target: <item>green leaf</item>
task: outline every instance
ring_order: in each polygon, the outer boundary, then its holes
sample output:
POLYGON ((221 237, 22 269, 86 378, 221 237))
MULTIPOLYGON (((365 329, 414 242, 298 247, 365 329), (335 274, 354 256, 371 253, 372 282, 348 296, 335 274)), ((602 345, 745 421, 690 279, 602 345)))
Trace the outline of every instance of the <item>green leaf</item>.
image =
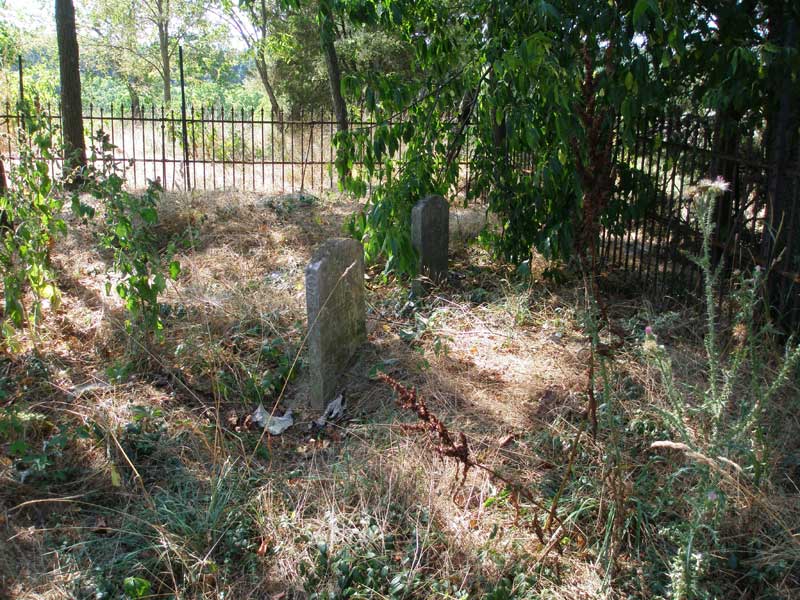
POLYGON ((56 294, 56 290, 53 284, 48 283, 42 287, 39 291, 39 296, 44 299, 49 300, 53 298, 56 294))
POLYGON ((116 225, 114 229, 114 233, 120 238, 124 239, 128 237, 131 230, 130 225, 126 222, 121 222, 116 225))
POLYGON ((13 441, 9 446, 8 451, 10 456, 15 457, 21 457, 27 454, 29 450, 28 444, 25 440, 19 439, 13 441))
POLYGON ((560 16, 558 11, 553 5, 543 0, 539 4, 539 11, 540 15, 544 16, 548 16, 554 20, 558 20, 560 16))
POLYGON ((169 275, 171 280, 177 280, 178 276, 180 275, 181 269, 180 263, 177 261, 172 261, 169 265, 169 275))
POLYGON ((647 25, 647 22, 642 23, 643 20, 648 12, 649 11, 655 16, 659 16, 659 9, 654 0, 638 0, 634 8, 633 15, 634 26, 638 29, 640 29, 647 25))
POLYGON ((150 594, 151 588, 151 583, 145 579, 137 577, 126 577, 123 582, 123 590, 128 597, 132 599, 139 599, 150 594))
POLYGON ((143 220, 149 224, 156 224, 158 220, 158 215, 156 209, 150 207, 146 207, 141 209, 140 214, 143 220))

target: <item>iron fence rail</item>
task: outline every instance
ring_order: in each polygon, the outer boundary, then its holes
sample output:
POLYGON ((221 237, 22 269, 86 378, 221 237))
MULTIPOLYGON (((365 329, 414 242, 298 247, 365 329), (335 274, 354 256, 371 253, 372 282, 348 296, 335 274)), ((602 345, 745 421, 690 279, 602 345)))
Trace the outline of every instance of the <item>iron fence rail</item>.
MULTIPOLYGON (((739 138, 735 155, 720 151, 719 134, 713 121, 679 113, 639 122, 632 140, 622 144, 619 134, 613 151, 619 177, 624 170, 637 184, 618 187, 614 200, 618 210, 604 221, 601 232, 600 257, 602 267, 625 274, 657 298, 697 296, 701 283, 701 272, 691 257, 700 254, 701 235, 687 190, 701 178, 725 174, 732 188, 717 204, 717 232, 713 241, 715 262, 722 265, 720 300, 730 291, 729 282, 735 271, 761 266, 770 272, 773 303, 784 321, 796 328, 800 323, 800 174, 797 169, 790 174, 793 184, 781 235, 784 241, 779 257, 765 256, 763 249, 768 237, 777 235, 767 224, 768 184, 775 173, 752 132, 739 138)), ((137 109, 129 105, 98 109, 90 104, 84 117, 88 130, 106 135, 116 162, 125 165, 129 187, 142 188, 155 179, 167 190, 242 190, 269 193, 305 192, 322 193, 338 188, 333 139, 337 124, 333 115, 324 111, 300 111, 292 117, 281 119, 260 109, 194 106, 179 112, 153 106, 137 109)), ((8 103, 0 117, 0 153, 13 162, 17 157, 14 141, 21 116, 8 103)), ((458 158, 462 176, 456 191, 469 193, 471 141, 468 136, 458 158)), ((353 117, 351 127, 371 129, 376 125, 360 112, 353 117)), ((60 123, 60 111, 40 106, 51 125, 60 123)), ((531 156, 521 152, 512 162, 522 169, 533 162, 531 156)), ((61 168, 61 160, 55 157, 49 164, 54 176, 61 168)))
MULTIPOLYGON (((185 119, 176 111, 154 106, 139 108, 121 105, 98 109, 90 104, 84 115, 87 130, 95 135, 102 131, 111 147, 114 160, 125 166, 128 185, 134 189, 146 187, 148 180, 158 180, 166 190, 219 190, 232 189, 271 192, 307 190, 320 192, 337 188, 334 141, 336 122, 333 116, 322 111, 301 111, 297 118, 281 119, 262 110, 227 107, 188 107, 185 119), (182 136, 184 125, 186 130, 185 145, 182 136)), ((0 117, 0 125, 3 129, 0 150, 11 163, 18 160, 15 133, 22 116, 7 103, 0 117)), ((60 123, 60 111, 49 106, 41 107, 51 126, 60 123)), ((363 119, 363 115, 352 123, 354 127, 373 127, 372 123, 363 119)), ((53 174, 62 167, 61 157, 51 159, 53 174)), ((87 149, 98 146, 98 139, 87 138, 87 149)), ((94 162, 100 163, 102 153, 99 147, 94 162)))
MULTIPOLYGON (((305 191, 319 193, 338 189, 334 136, 337 131, 337 122, 333 114, 322 110, 299 110, 295 116, 286 118, 255 108, 203 106, 189 106, 185 113, 152 105, 138 108, 128 105, 112 105, 107 108, 98 108, 90 104, 83 117, 87 132, 94 132, 87 139, 88 159, 99 168, 103 153, 97 135, 105 135, 115 162, 124 167, 128 187, 139 190, 156 179, 166 190, 237 190, 274 193, 305 191)), ((22 116, 7 103, 0 117, 0 152, 12 165, 19 157, 15 145, 16 135, 22 116)), ((467 138, 458 157, 462 173, 459 189, 469 189, 469 142, 467 138)), ((60 110, 47 105, 39 108, 60 137, 60 110)), ((371 130, 377 125, 360 111, 351 117, 351 128, 371 130)), ((62 165, 61 156, 50 160, 54 176, 62 165)), ((401 139, 398 151, 401 155, 406 145, 401 139)))
POLYGON ((637 126, 633 144, 617 144, 615 155, 617 168, 634 173, 641 184, 630 188, 627 193, 617 192, 614 199, 621 210, 605 222, 601 232, 600 257, 603 268, 620 272, 659 299, 698 297, 702 283, 701 269, 692 257, 700 256, 702 237, 689 189, 701 179, 724 176, 731 188, 715 203, 715 231, 712 241, 713 263, 720 271, 718 290, 720 303, 731 292, 733 280, 738 271, 748 273, 757 265, 767 273, 765 293, 780 322, 793 329, 800 326, 800 214, 800 172, 796 168, 788 174, 792 181, 788 209, 782 220, 782 231, 776 231, 769 224, 769 181, 776 175, 753 131, 744 133, 736 140, 737 153, 721 152, 720 133, 716 121, 683 114, 676 114, 643 121, 637 126), (765 252, 765 248, 774 246, 778 239, 779 255, 765 252))

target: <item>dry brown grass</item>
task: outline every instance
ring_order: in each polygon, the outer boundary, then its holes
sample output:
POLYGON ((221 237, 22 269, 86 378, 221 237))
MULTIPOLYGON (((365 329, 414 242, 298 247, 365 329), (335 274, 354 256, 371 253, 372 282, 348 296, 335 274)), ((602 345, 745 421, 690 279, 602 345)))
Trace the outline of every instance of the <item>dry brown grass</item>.
MULTIPOLYGON (((306 409, 303 371, 281 398, 277 408, 296 407, 297 425, 281 436, 262 440, 244 422, 257 403, 247 387, 248 377, 263 370, 262 341, 281 337, 295 351, 303 337, 305 305, 302 273, 315 245, 336 234, 357 204, 332 197, 314 205, 288 204, 278 209, 265 207, 259 195, 168 196, 161 211, 166 233, 181 233, 188 242, 180 257, 184 274, 164 299, 171 308, 163 344, 132 340, 123 330, 120 304, 103 293, 103 259, 92 251, 90 232, 80 228, 57 247, 64 301, 61 311, 47 320, 37 347, 49 375, 36 374, 33 352, 3 359, 2 370, 11 391, 4 402, 44 414, 49 422, 96 425, 96 437, 72 443, 54 467, 65 470, 65 480, 19 482, 10 459, 0 458, 0 598, 71 598, 81 589, 90 596, 94 565, 118 586, 120 573, 112 569, 137 538, 149 550, 125 564, 154 583, 154 592, 205 598, 301 598, 321 541, 332 551, 372 552, 394 573, 423 582, 406 597, 455 598, 455 591, 435 591, 434 581, 479 598, 507 579, 528 575, 535 582, 523 598, 652 598, 659 593, 648 569, 655 556, 667 550, 656 523, 644 522, 640 531, 653 555, 632 555, 632 530, 618 530, 613 568, 608 571, 599 551, 612 505, 630 514, 651 500, 639 478, 649 468, 654 482, 684 457, 656 465, 647 449, 650 432, 622 449, 622 467, 609 471, 610 432, 582 438, 574 468, 568 469, 570 451, 583 421, 589 341, 577 323, 582 291, 577 281, 555 287, 538 279, 527 288, 482 251, 455 241, 452 268, 457 277, 419 306, 427 327, 401 310, 407 298, 394 282, 381 283, 375 271, 368 282, 369 340, 347 374, 348 420, 312 437, 305 429, 313 414, 306 409), (568 525, 559 544, 563 554, 544 554, 524 500, 516 508, 486 472, 471 469, 462 485, 455 463, 436 457, 429 440, 403 431, 411 418, 395 408, 390 390, 369 375, 375 364, 424 395, 430 408, 454 431, 464 431, 476 459, 540 494, 546 504, 562 480, 569 484, 559 512, 568 525), (228 549, 226 524, 196 538, 180 529, 177 508, 165 509, 165 501, 178 496, 182 505, 208 515, 207 501, 217 484, 231 491, 227 506, 246 527, 250 549, 243 557, 228 549), (131 433, 139 407, 160 410, 163 416, 143 421, 143 432, 131 433), (108 379, 111 365, 132 367, 120 383, 108 379), (93 382, 109 383, 76 395, 75 387, 93 382), (144 436, 157 433, 155 448, 146 447, 144 436)), ((799 560, 791 541, 800 522, 796 487, 753 489, 732 477, 725 485, 740 519, 722 530, 726 536, 742 535, 775 543, 753 560, 772 565, 799 560)), ((663 393, 656 373, 642 362, 635 336, 614 360, 620 374, 614 381, 626 425, 639 420, 645 429, 658 422, 663 393)), ((700 348, 686 312, 658 331, 672 352, 682 381, 699 379, 700 348)), ((643 323, 647 310, 622 298, 610 303, 615 320, 643 323)), ((770 584, 779 598, 798 590, 797 569, 788 568, 782 583, 770 584)), ((797 419, 792 398, 784 398, 782 418, 797 419)), ((47 427, 29 435, 37 444, 53 432, 47 427)), ((788 439, 796 421, 775 430, 788 439)), ((329 579, 317 584, 319 592, 333 584, 329 579)))

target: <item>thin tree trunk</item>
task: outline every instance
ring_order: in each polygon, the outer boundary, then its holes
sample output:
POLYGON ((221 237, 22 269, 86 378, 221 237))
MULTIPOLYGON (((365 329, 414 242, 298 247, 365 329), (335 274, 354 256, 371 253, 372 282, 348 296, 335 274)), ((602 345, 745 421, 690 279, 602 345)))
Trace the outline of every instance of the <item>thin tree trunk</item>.
POLYGON ((76 31, 74 6, 72 0, 55 0, 55 15, 59 56, 60 78, 60 91, 65 158, 64 165, 64 174, 70 186, 78 185, 81 179, 73 177, 75 170, 86 167, 86 151, 83 127, 78 45, 76 31))
POLYGON ((338 131, 343 132, 348 130, 348 117, 346 104, 341 92, 341 73, 334 43, 334 17, 329 0, 320 0, 319 5, 320 30, 321 44, 325 59, 329 80, 333 110, 337 121, 338 131))
POLYGON ((131 116, 136 117, 140 115, 141 111, 140 103, 140 99, 139 95, 132 82, 128 79, 127 87, 129 94, 131 106, 131 116))
MULTIPOLYGON (((0 158, 0 197, 6 196, 8 190, 7 186, 5 170, 3 161, 0 158)), ((12 225, 9 217, 6 211, 2 210, 0 213, 0 229, 10 229, 12 225)))
POLYGON ((163 94, 164 104, 169 105, 171 101, 171 72, 169 48, 168 16, 161 14, 159 18, 158 28, 159 44, 162 66, 163 94))
POLYGON ((261 54, 259 49, 256 60, 256 65, 261 81, 270 100, 272 115, 277 118, 279 122, 283 123, 283 115, 272 85, 270 81, 266 62, 261 54))

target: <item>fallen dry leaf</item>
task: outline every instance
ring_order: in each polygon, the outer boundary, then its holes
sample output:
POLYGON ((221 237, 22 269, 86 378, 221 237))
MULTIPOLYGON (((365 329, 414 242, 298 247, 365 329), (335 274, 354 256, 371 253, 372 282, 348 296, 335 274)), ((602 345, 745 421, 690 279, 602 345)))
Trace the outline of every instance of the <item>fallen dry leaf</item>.
POLYGON ((94 531, 97 533, 108 533, 108 526, 107 522, 105 518, 101 516, 97 518, 94 527, 94 531))
POLYGON ((514 441, 515 437, 515 433, 508 433, 508 434, 500 438, 497 445, 501 448, 507 447, 510 443, 514 441))

